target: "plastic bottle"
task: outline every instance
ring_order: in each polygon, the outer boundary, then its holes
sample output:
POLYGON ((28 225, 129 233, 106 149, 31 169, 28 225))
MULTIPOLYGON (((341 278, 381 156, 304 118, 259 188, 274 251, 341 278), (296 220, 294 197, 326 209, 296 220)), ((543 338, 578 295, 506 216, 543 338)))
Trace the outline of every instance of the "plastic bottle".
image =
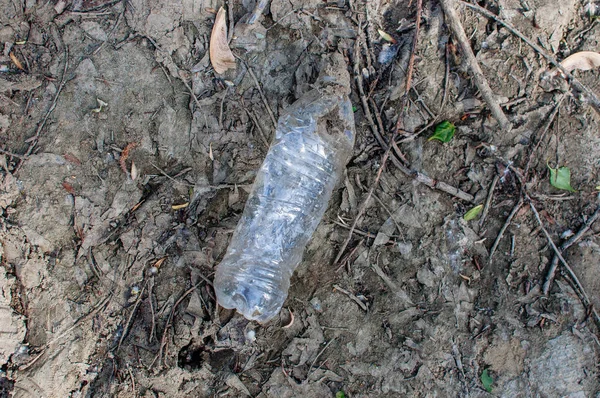
POLYGON ((344 59, 340 54, 333 54, 326 59, 315 88, 304 95, 286 110, 279 120, 273 142, 259 171, 241 217, 222 262, 217 267, 214 284, 218 303, 225 308, 235 309, 246 318, 264 323, 278 314, 286 298, 292 274, 302 259, 304 250, 321 220, 336 185, 352 152, 355 136, 353 111, 349 97, 349 77, 344 59))

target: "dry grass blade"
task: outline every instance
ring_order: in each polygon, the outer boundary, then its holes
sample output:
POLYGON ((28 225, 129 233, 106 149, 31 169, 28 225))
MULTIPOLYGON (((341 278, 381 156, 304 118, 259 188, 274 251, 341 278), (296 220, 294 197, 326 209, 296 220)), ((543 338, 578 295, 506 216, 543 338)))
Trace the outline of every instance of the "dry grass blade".
POLYGON ((211 63, 216 73, 221 74, 230 69, 235 69, 236 65, 235 59, 229 47, 227 37, 227 33, 226 14, 225 10, 222 6, 218 11, 212 31, 210 41, 210 47, 209 54, 211 63))

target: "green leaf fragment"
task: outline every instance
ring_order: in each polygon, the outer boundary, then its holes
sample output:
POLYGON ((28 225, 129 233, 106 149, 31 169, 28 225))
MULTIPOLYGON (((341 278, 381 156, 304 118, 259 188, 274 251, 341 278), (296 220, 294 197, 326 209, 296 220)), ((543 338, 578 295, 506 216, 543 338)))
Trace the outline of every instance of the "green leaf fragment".
POLYGON ((444 121, 436 126, 434 133, 428 140, 430 141, 435 139, 445 143, 449 142, 453 137, 455 133, 456 128, 450 121, 444 121))
POLYGON ((359 109, 355 106, 352 107, 353 112, 355 112, 359 109))
POLYGON ((491 393, 492 391, 493 378, 490 376, 487 369, 485 369, 482 373, 480 378, 483 386, 488 393, 491 393))
POLYGON ((576 190, 571 187, 570 183, 571 173, 569 167, 561 167, 554 169, 547 165, 550 171, 550 181, 551 185, 558 189, 565 190, 571 192, 576 192, 576 190))
POLYGON ((476 206, 469 210, 463 217, 463 218, 465 221, 469 221, 474 219, 481 213, 483 209, 483 204, 476 206))
POLYGON ((345 398, 345 395, 343 391, 338 391, 335 396, 335 398, 345 398))

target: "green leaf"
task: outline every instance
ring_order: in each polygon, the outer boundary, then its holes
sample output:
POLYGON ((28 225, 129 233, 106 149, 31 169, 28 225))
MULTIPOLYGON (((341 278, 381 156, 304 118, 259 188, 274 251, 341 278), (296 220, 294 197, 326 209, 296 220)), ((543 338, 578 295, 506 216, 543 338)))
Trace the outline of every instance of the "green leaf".
POLYGON ((559 189, 564 190, 571 192, 577 192, 571 187, 570 183, 571 173, 569 167, 561 167, 554 169, 547 165, 550 171, 550 181, 551 185, 559 189))
POLYGON ((380 29, 378 29, 378 32, 382 39, 383 39, 395 45, 396 41, 391 35, 384 31, 380 29))
POLYGON ((335 396, 335 398, 345 398, 345 396, 344 392, 340 390, 340 391, 337 392, 335 396))
POLYGON ((355 112, 359 109, 355 106, 352 107, 353 112, 355 112))
POLYGON ((489 393, 493 392, 492 391, 493 378, 490 376, 487 369, 485 369, 482 373, 480 378, 483 386, 486 390, 489 393))
POLYGON ((455 133, 456 128, 450 121, 444 121, 436 126, 434 133, 428 140, 430 141, 435 139, 445 143, 449 142, 453 137, 455 133))
POLYGON ((483 209, 483 205, 481 204, 470 209, 463 217, 463 218, 465 221, 469 221, 474 219, 480 214, 483 209))

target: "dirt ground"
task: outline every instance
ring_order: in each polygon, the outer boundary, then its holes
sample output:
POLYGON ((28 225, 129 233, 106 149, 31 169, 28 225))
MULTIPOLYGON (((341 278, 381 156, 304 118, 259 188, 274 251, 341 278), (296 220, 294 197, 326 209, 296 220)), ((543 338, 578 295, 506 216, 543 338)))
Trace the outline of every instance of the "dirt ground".
MULTIPOLYGON (((423 1, 411 90, 402 108, 417 13, 417 1, 371 1, 271 0, 255 25, 238 24, 230 42, 238 67, 218 76, 210 66, 208 44, 217 8, 226 7, 230 28, 254 8, 254 1, 180 0, 78 0, 72 1, 0 0, 0 258, 0 397, 352 397, 407 396, 430 397, 593 397, 600 393, 597 371, 599 345, 593 307, 600 308, 600 223, 592 224, 564 254, 580 286, 560 263, 547 295, 542 288, 555 255, 545 231, 558 247, 583 227, 600 204, 600 119, 585 95, 575 91, 561 78, 550 78, 548 61, 501 24, 458 2, 455 6, 478 62, 513 129, 500 128, 470 76, 470 65, 446 25, 439 1, 423 1), (292 280, 289 296, 279 316, 263 326, 216 306, 211 281, 242 210, 255 175, 267 151, 277 116, 315 82, 323 55, 337 51, 345 55, 353 80, 351 99, 355 107, 357 142, 346 173, 292 280), (548 165, 569 167, 574 193, 551 186, 548 165), (427 140, 436 124, 446 120, 456 125, 456 136, 448 143, 427 140), (403 129, 378 181, 377 172, 398 117, 403 129), (334 261, 372 186, 374 191, 339 262, 334 261), (466 212, 481 203, 485 212, 471 222, 462 219, 466 212), (395 45, 383 39, 378 28, 394 37, 395 45)), ((600 48, 600 3, 576 0, 486 0, 478 2, 559 60, 579 51, 600 48)), ((574 72, 583 84, 600 95, 597 71, 574 72)))

